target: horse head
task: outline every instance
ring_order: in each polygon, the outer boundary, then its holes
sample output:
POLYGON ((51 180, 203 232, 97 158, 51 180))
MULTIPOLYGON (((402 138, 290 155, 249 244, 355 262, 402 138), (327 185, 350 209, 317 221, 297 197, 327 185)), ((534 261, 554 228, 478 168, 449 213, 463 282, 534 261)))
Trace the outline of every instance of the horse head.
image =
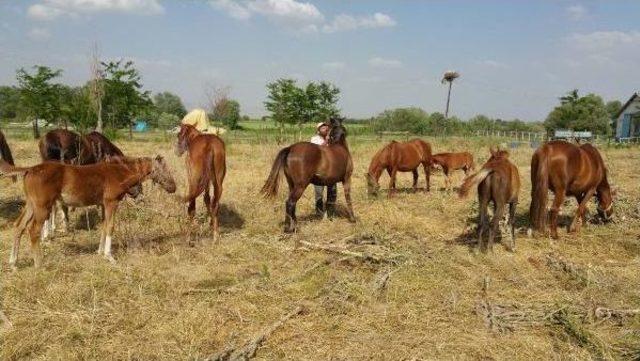
POLYGON ((599 186, 597 190, 596 197, 598 202, 597 211, 598 215, 605 221, 610 221, 612 217, 613 213, 613 198, 617 192, 615 190, 611 190, 611 188, 607 182, 602 183, 606 183, 599 186))
POLYGON ((377 196, 380 188, 380 186, 375 177, 371 172, 368 172, 364 174, 367 181, 367 190, 369 195, 372 196, 377 196))
POLYGON ((177 141, 175 149, 176 156, 181 156, 188 148, 188 144, 191 139, 201 133, 193 126, 188 124, 180 124, 180 130, 177 137, 177 141))
POLYGON ((342 125, 344 119, 339 117, 331 117, 330 120, 329 142, 331 144, 337 144, 344 143, 346 139, 347 133, 346 128, 342 125))
POLYGON ((166 162, 162 156, 158 155, 153 159, 152 164, 152 169, 150 174, 150 178, 152 179, 153 183, 158 184, 169 193, 174 193, 176 190, 176 184, 174 179, 172 175, 166 162))
POLYGON ((489 160, 493 160, 506 159, 510 156, 507 150, 503 150, 498 147, 500 146, 496 147, 491 146, 489 150, 490 150, 490 152, 491 156, 489 160))

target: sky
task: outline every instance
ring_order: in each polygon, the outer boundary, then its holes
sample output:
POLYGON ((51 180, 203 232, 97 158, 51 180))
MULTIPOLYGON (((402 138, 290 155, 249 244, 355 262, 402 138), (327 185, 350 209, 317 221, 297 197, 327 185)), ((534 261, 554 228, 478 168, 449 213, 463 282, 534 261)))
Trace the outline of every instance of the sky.
POLYGON ((640 0, 564 1, 396 0, 236 0, 188 1, 139 0, 50 0, 18 1, 0 0, 0 84, 15 84, 16 69, 40 64, 63 70, 62 82, 78 86, 87 81, 90 73, 89 60, 92 46, 97 43, 102 59, 132 59, 141 72, 145 88, 153 92, 170 91, 179 95, 188 108, 205 105, 207 89, 229 86, 231 97, 240 101, 243 114, 265 116, 266 83, 282 77, 296 78, 301 85, 311 81, 329 80, 341 89, 340 108, 346 117, 371 117, 388 108, 415 106, 430 112, 444 112, 447 87, 439 83, 445 70, 457 70, 462 76, 453 84, 451 114, 465 119, 477 114, 506 119, 518 118, 527 121, 543 120, 564 93, 572 89, 600 94, 605 100, 626 100, 640 88, 640 0))

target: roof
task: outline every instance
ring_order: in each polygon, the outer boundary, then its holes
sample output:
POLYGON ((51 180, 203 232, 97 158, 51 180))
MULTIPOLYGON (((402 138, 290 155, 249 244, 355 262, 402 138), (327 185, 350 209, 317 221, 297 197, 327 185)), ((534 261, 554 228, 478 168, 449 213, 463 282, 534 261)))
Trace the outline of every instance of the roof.
POLYGON ((631 96, 627 102, 623 105, 619 111, 615 116, 616 119, 620 116, 633 101, 640 96, 637 92, 631 96))

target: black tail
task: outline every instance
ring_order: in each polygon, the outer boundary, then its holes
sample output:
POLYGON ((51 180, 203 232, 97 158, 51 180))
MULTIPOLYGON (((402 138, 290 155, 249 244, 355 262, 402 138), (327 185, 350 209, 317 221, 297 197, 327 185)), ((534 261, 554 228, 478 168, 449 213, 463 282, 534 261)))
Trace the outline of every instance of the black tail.
POLYGON ((530 213, 530 221, 535 231, 542 231, 546 228, 547 218, 548 183, 548 155, 545 148, 540 148, 533 154, 531 165, 531 181, 532 185, 530 213))
MULTIPOLYGON (((3 133, 1 131, 0 134, 0 158, 12 166, 15 165, 14 160, 12 154, 5 137, 3 133)), ((11 179, 15 182, 17 179, 14 175, 11 179)))
POLYGON ((272 169, 267 180, 266 181, 261 190, 262 195, 267 198, 272 198, 276 196, 278 191, 279 185, 279 180, 281 172, 285 164, 290 151, 290 147, 286 147, 279 152, 273 164, 272 169))

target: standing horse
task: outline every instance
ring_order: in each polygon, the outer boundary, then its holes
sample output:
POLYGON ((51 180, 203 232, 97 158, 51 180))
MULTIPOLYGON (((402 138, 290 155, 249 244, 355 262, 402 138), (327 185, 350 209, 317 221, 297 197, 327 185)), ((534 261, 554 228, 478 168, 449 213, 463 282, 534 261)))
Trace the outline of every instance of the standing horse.
POLYGON ((82 137, 85 141, 83 143, 84 145, 89 147, 91 153, 94 160, 97 162, 103 161, 108 158, 120 158, 125 157, 123 153, 120 149, 101 133, 94 131, 87 134, 82 137))
POLYGON ((13 269, 17 260, 20 239, 27 227, 29 232, 35 267, 40 266, 42 257, 39 245, 41 230, 56 202, 61 199, 68 205, 79 207, 102 205, 104 210, 104 216, 98 253, 113 262, 111 251, 112 233, 115 213, 120 202, 133 186, 149 178, 155 183, 159 184, 169 193, 175 192, 176 187, 175 182, 163 158, 158 156, 154 158, 142 158, 129 160, 128 164, 104 162, 85 166, 69 165, 56 162, 45 162, 32 167, 18 168, 0 160, 0 172, 6 175, 24 175, 24 188, 26 204, 16 223, 16 232, 9 262, 13 269))
POLYGON ((575 197, 579 205, 569 229, 570 232, 579 231, 584 220, 587 204, 594 195, 598 202, 598 213, 605 221, 609 220, 613 212, 613 195, 607 179, 607 170, 600 154, 597 149, 590 144, 576 145, 563 141, 549 141, 536 150, 531 160, 531 177, 532 187, 530 213, 531 224, 536 231, 544 232, 547 224, 547 212, 548 190, 552 191, 555 196, 549 215, 550 233, 553 238, 558 238, 557 227, 557 220, 560 208, 566 196, 571 196, 575 197))
MULTIPOLYGON (((277 155, 268 178, 260 191, 266 198, 272 198, 277 195, 281 173, 284 172, 289 186, 289 194, 286 204, 285 233, 295 232, 297 223, 296 212, 296 204, 306 188, 310 184, 327 186, 342 182, 350 221, 355 222, 350 194, 351 180, 353 169, 352 159, 346 141, 346 130, 342 124, 342 119, 336 118, 331 118, 328 145, 319 145, 308 142, 299 142, 283 149, 277 155)), ((335 199, 327 199, 327 214, 332 217, 335 212, 335 199)))
POLYGON ((442 167, 445 178, 445 188, 451 190, 452 188, 452 182, 450 176, 452 171, 462 169, 467 177, 469 173, 475 169, 473 157, 470 153, 466 152, 461 153, 440 153, 432 155, 432 166, 438 166, 442 167))
POLYGON ((499 232, 499 222, 503 218, 507 203, 509 208, 510 243, 507 247, 510 251, 515 250, 515 216, 520 186, 520 179, 517 167, 508 159, 508 151, 490 148, 491 157, 477 173, 467 177, 459 190, 459 195, 462 199, 467 196, 471 187, 478 185, 479 212, 478 237, 478 243, 482 251, 486 252, 487 248, 493 250, 494 235, 499 232), (489 227, 488 214, 488 204, 492 200, 494 207, 494 214, 489 227), (488 241, 484 243, 483 234, 488 229, 488 241))
POLYGON ((386 170, 390 177, 389 191, 388 196, 391 198, 396 191, 396 175, 398 171, 403 172, 412 172, 413 176, 413 189, 417 192, 418 174, 418 167, 422 165, 425 173, 426 185, 425 192, 430 191, 430 178, 431 148, 430 144, 419 139, 414 139, 407 142, 399 142, 393 141, 377 152, 371 161, 368 171, 365 176, 367 181, 369 195, 376 195, 380 187, 378 181, 383 171, 386 170))
POLYGON ((69 164, 94 164, 96 160, 92 153, 91 146, 88 141, 76 133, 65 129, 55 129, 46 133, 39 141, 39 149, 42 161, 60 161, 69 164))
MULTIPOLYGON (((0 159, 4 160, 5 161, 10 165, 14 165, 14 162, 12 154, 5 137, 3 133, 0 130, 0 159)), ((17 180, 16 177, 11 177, 14 182, 17 180)))
POLYGON ((204 202, 210 214, 214 243, 219 239, 219 210, 223 187, 223 182, 226 171, 226 158, 225 145, 222 139, 215 135, 200 133, 193 125, 181 124, 176 147, 176 155, 181 156, 186 150, 188 155, 185 160, 189 185, 185 200, 189 203, 188 208, 189 225, 188 236, 188 242, 192 243, 193 231, 193 225, 196 208, 196 198, 204 192, 204 202), (212 203, 210 197, 210 188, 212 184, 214 195, 212 203))

